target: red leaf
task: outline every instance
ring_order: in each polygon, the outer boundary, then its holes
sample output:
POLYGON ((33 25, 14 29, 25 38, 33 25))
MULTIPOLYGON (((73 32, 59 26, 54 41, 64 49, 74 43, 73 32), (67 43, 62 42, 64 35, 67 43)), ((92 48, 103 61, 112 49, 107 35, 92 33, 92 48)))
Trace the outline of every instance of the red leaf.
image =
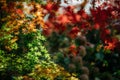
POLYGON ((104 41, 106 42, 103 42, 107 45, 104 46, 104 49, 109 50, 114 50, 115 46, 116 48, 116 42, 117 44, 118 40, 117 38, 112 38, 110 39, 104 41))
POLYGON ((57 11, 59 7, 60 6, 56 3, 52 2, 48 2, 46 6, 42 6, 46 8, 45 9, 49 11, 49 12, 53 11, 57 11))
POLYGON ((77 37, 78 32, 80 31, 78 27, 73 27, 69 34, 69 35, 73 40, 76 36, 77 37))
POLYGON ((100 28, 100 26, 97 22, 94 26, 94 29, 99 30, 100 28))
POLYGON ((58 22, 61 24, 66 24, 71 22, 68 17, 67 15, 60 15, 58 18, 58 22))

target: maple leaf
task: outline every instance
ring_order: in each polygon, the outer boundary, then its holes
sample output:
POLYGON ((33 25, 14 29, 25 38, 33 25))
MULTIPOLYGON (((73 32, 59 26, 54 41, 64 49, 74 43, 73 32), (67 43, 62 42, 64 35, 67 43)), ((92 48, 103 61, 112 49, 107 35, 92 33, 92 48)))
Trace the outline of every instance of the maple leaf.
POLYGON ((45 7, 48 11, 52 10, 53 4, 54 3, 48 3, 45 7))
POLYGON ((94 29, 99 30, 100 29, 100 25, 97 23, 94 24, 94 29))
POLYGON ((73 27, 71 31, 70 30, 69 35, 73 40, 76 36, 77 37, 78 32, 80 31, 78 27, 73 27))
POLYGON ((106 42, 104 42, 106 45, 104 47, 105 50, 114 50, 115 46, 116 48, 116 42, 117 44, 118 40, 117 38, 113 38, 109 39, 104 41, 106 42))
POLYGON ((69 18, 73 24, 75 24, 81 21, 81 15, 77 14, 72 14, 69 18))
POLYGON ((53 11, 57 11, 59 7, 59 4, 52 2, 48 2, 47 5, 43 6, 44 8, 50 12, 53 11))
POLYGON ((77 22, 81 20, 81 16, 77 14, 75 15, 75 19, 77 22))
POLYGON ((64 15, 60 15, 58 18, 58 22, 61 24, 66 24, 71 22, 68 17, 69 16, 62 14, 64 15))

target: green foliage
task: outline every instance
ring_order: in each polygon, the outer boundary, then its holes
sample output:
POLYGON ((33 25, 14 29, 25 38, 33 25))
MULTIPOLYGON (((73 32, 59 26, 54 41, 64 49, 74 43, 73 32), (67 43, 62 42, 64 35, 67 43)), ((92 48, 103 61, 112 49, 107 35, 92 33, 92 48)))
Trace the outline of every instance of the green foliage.
POLYGON ((9 48, 9 45, 10 41, 13 37, 13 35, 12 34, 6 35, 5 35, 1 38, 0 39, 0 47, 1 45, 0 50, 0 75, 1 77, 6 76, 11 76, 20 75, 20 74, 22 75, 32 71, 33 67, 34 69, 35 64, 43 64, 43 62, 47 64, 47 63, 43 61, 48 61, 50 60, 50 56, 47 52, 47 51, 43 45, 43 43, 45 40, 45 39, 41 34, 39 30, 36 32, 34 32, 26 34, 22 34, 22 33, 18 35, 18 39, 14 44, 13 42, 11 46, 10 44, 10 50, 5 49, 5 47, 7 44, 9 48), (4 42, 6 39, 8 43, 6 43, 4 42))
MULTIPOLYGON (((44 46, 45 38, 46 37, 42 36, 40 30, 35 31, 37 32, 24 33, 20 30, 19 29, 19 33, 20 34, 16 35, 13 33, 12 33, 8 35, 2 35, 2 37, 0 39, 0 72, 0 76, 3 80, 6 79, 22 80, 25 79, 29 80, 31 78, 37 80, 43 79, 52 80, 56 78, 57 79, 61 78, 61 79, 65 78, 65 80, 68 76, 72 76, 61 67, 54 63, 51 59, 51 58, 46 49, 44 46), (13 42, 14 41, 12 41, 15 36, 17 36, 17 40, 13 42), (6 47, 7 45, 7 49, 6 47)), ((7 29, 5 25, 4 28, 5 31, 7 29)), ((68 78, 72 78, 70 77, 68 78)))

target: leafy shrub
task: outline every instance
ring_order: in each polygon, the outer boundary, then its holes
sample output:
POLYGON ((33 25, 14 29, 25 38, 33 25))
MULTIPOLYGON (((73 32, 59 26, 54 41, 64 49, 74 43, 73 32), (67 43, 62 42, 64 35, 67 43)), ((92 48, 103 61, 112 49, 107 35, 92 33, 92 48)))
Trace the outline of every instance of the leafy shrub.
POLYGON ((43 19, 42 9, 40 6, 40 4, 33 2, 28 3, 24 2, 15 2, 9 1, 11 2, 3 2, 5 1, 1 2, 0 3, 3 11, 0 14, 5 15, 0 18, 1 23, 2 21, 0 28, 0 76, 2 80, 14 80, 12 79, 18 80, 22 80, 26 79, 28 80, 31 78, 36 80, 41 79, 53 79, 66 76, 67 73, 69 77, 70 75, 70 74, 66 72, 65 71, 65 70, 60 67, 63 72, 58 69, 59 66, 54 63, 51 59, 50 54, 49 56, 48 52, 44 46, 45 38, 41 33, 41 29, 44 28, 44 24, 43 19), (29 10, 27 11, 23 10, 25 9, 24 6, 31 7, 33 7, 29 10), (12 5, 10 8, 9 6, 12 4, 12 5), (62 74, 62 72, 66 73, 64 74, 62 74), (3 14, 4 13, 6 14, 3 14))

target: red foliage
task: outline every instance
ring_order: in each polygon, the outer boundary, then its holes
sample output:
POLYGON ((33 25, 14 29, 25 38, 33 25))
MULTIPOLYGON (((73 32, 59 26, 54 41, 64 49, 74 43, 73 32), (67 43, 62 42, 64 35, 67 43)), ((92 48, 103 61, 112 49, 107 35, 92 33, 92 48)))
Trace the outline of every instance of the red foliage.
POLYGON ((115 49, 117 42, 118 44, 118 39, 116 38, 113 38, 105 40, 105 44, 106 44, 104 47, 104 49, 109 50, 114 50, 114 47, 115 49))
POLYGON ((73 27, 71 31, 69 32, 69 36, 73 39, 77 37, 78 32, 80 31, 78 27, 73 27))
POLYGON ((94 24, 94 29, 99 30, 100 29, 100 25, 97 23, 94 24))
MULTIPOLYGON (((109 39, 112 39, 113 35, 112 36, 111 29, 115 28, 114 27, 113 21, 114 23, 114 21, 119 19, 120 18, 119 14, 120 16, 120 6, 118 5, 120 2, 115 0, 115 4, 106 2, 104 3, 100 6, 96 8, 94 7, 90 9, 91 14, 89 15, 82 9, 77 12, 74 12, 75 7, 73 6, 64 7, 63 9, 63 13, 61 15, 59 11, 58 11, 60 7, 59 7, 58 3, 49 2, 51 3, 49 3, 45 6, 44 7, 50 15, 48 18, 49 23, 49 25, 47 21, 46 24, 48 27, 49 28, 43 31, 47 34, 45 35, 49 35, 53 32, 61 33, 66 32, 66 33, 71 39, 75 39, 77 36, 79 31, 80 32, 83 34, 87 34, 88 31, 94 29, 99 30, 100 32, 100 36, 99 34, 101 41, 102 39, 102 42, 109 45, 110 46, 111 46, 111 44, 113 45, 112 48, 110 47, 109 48, 112 49, 115 47, 115 43, 109 42, 109 39)), ((95 0, 93 2, 93 6, 95 2, 95 0)), ((107 48, 108 48, 108 47, 109 46, 104 46, 107 48)))
POLYGON ((49 12, 51 13, 53 11, 57 11, 59 7, 58 4, 57 4, 53 2, 48 2, 47 5, 43 6, 44 8, 45 9, 49 12))
POLYGON ((91 9, 91 13, 93 18, 94 23, 96 23, 100 25, 102 29, 103 28, 105 27, 108 20, 109 20, 109 16, 107 10, 102 10, 99 8, 95 9, 91 9))
POLYGON ((81 15, 82 18, 85 19, 89 19, 89 17, 87 13, 83 10, 78 11, 78 14, 81 15))
POLYGON ((59 24, 67 24, 71 22, 68 16, 66 15, 60 15, 57 19, 59 24))

